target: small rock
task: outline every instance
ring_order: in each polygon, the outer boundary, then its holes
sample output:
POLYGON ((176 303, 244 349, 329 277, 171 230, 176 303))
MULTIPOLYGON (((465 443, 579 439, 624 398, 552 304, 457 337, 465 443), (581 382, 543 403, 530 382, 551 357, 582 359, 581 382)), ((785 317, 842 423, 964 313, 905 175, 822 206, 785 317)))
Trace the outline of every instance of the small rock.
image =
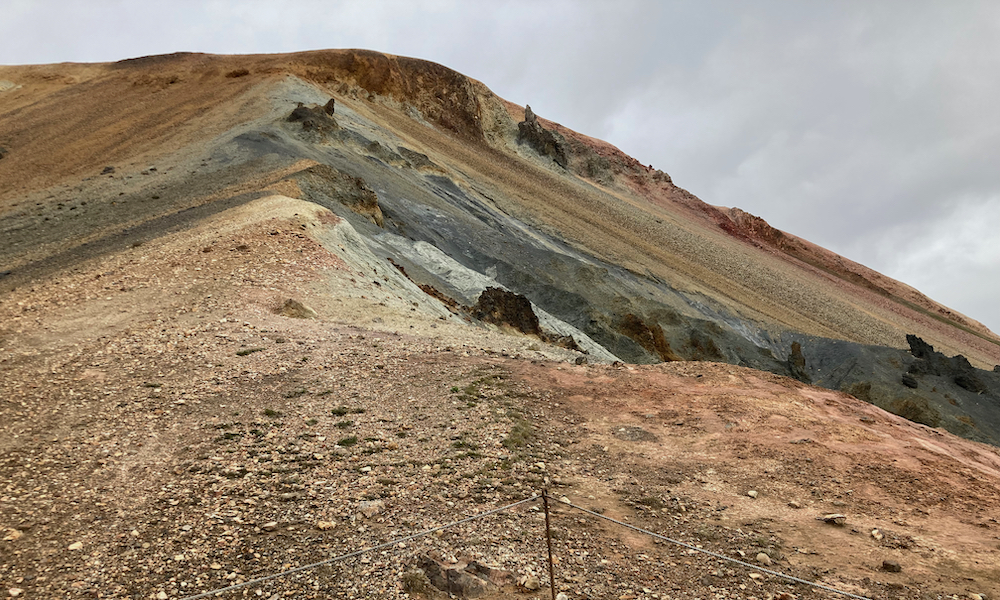
POLYGON ((587 364, 588 360, 585 356, 580 356, 575 359, 575 364, 578 365, 583 365, 587 364))
POLYGON ((219 563, 215 562, 210 565, 210 569, 215 570, 220 570, 223 566, 219 563))
POLYGON ((971 593, 969 593, 968 596, 971 600, 983 600, 984 598, 981 594, 971 593))
POLYGON ((284 302, 277 312, 282 315, 291 318, 310 319, 318 317, 316 311, 297 300, 289 298, 284 302))
POLYGON ((556 596, 556 600, 569 600, 569 596, 565 593, 561 592, 556 596))
POLYGON ((370 466, 366 466, 362 468, 361 467, 360 472, 365 473, 369 473, 372 471, 372 467, 370 466))
POLYGON ((766 566, 771 566, 772 564, 771 558, 765 553, 761 552, 755 556, 757 562, 766 566))
POLYGON ((779 592, 775 595, 774 600, 795 600, 795 595, 788 592, 779 592))
POLYGON ((267 532, 275 531, 278 527, 278 522, 272 521, 264 524, 260 526, 263 531, 269 531, 267 532))
POLYGON ((758 580, 763 579, 764 575, 760 573, 756 572, 753 572, 749 574, 750 579, 758 580))
POLYGON ((161 591, 156 595, 157 600, 167 600, 168 596, 165 591, 161 591))
POLYGON ((891 560, 884 560, 882 565, 882 569, 887 572, 897 573, 901 572, 902 568, 898 562, 891 560))
POLYGON ((359 504, 359 512, 367 518, 371 518, 382 511, 385 506, 384 502, 381 500, 376 500, 372 501, 361 501, 359 504))
POLYGON ((316 528, 322 531, 326 531, 334 529, 337 525, 333 522, 329 521, 320 521, 316 523, 316 528))
POLYGON ((18 588, 11 588, 7 591, 9 591, 9 595, 12 597, 18 597, 23 591, 22 589, 18 588))
POLYGON ((752 498, 757 498, 758 496, 758 492, 755 490, 751 490, 747 492, 747 496, 748 496, 752 498))
POLYGON ((879 531, 880 530, 876 528, 871 531, 871 536, 877 540, 877 541, 881 541, 884 537, 884 535, 879 531))
POLYGON ((798 509, 802 508, 802 505, 797 501, 792 501, 788 502, 788 506, 794 509, 798 509))
POLYGON ((84 543, 80 542, 76 542, 71 544, 68 547, 69 550, 74 551, 82 549, 84 543))
POLYGON ((531 591, 535 591, 539 590, 541 586, 540 581, 538 577, 534 575, 530 575, 525 577, 522 585, 526 590, 531 591))
POLYGON ((846 522, 846 516, 842 514, 836 513, 831 513, 817 518, 817 520, 820 520, 830 524, 839 525, 843 526, 846 522))
POLYGON ((571 504, 570 500, 567 496, 563 496, 559 498, 559 500, 560 502, 566 504, 571 504))

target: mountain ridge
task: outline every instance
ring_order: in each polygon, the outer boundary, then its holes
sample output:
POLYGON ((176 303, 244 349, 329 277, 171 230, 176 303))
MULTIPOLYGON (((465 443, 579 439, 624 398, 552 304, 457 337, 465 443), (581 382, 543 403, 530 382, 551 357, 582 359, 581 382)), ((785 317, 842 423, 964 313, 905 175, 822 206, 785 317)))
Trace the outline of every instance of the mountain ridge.
MULTIPOLYGON (((0 67, 0 532, 0 583, 12 597, 96 596, 182 598, 374 545, 526 498, 544 489, 594 510, 717 553, 872 598, 991 597, 999 592, 997 533, 1000 520, 1000 372, 996 335, 911 289, 733 208, 712 206, 615 148, 497 97, 485 85, 440 65, 368 51, 332 50, 285 55, 223 56, 186 53, 100 64, 0 67)), ((544 545, 539 513, 519 509, 482 522, 244 591, 265 597, 439 597, 427 565, 480 563, 499 575, 484 598, 532 597, 544 545)), ((556 587, 571 598, 827 597, 733 563, 715 563, 553 505, 556 587)))

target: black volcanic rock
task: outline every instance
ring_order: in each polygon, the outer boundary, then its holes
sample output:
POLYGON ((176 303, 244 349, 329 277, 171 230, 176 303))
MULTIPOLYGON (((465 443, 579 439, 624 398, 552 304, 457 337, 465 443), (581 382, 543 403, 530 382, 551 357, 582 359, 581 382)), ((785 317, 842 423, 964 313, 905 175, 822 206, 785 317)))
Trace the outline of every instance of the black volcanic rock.
POLYGON ((936 352, 932 346, 917 336, 912 334, 906 334, 906 340, 910 347, 910 352, 915 358, 922 359, 927 359, 936 356, 944 356, 936 352))
POLYGON ((471 311, 474 317, 480 320, 497 325, 506 325, 526 334, 541 336, 542 334, 537 316, 532 309, 531 302, 524 296, 500 288, 488 287, 480 296, 476 304, 471 311))

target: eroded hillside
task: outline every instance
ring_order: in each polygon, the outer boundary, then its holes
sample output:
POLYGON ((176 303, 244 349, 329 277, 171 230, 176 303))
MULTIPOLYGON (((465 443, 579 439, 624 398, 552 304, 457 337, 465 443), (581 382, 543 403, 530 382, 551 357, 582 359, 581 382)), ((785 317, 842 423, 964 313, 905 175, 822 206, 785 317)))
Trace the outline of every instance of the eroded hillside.
MULTIPOLYGON (((367 51, 326 51, 274 56, 169 55, 104 64, 0 67, 0 323, 2 506, 4 586, 39 598, 78 593, 177 598, 406 533, 525 497, 547 486, 575 501, 742 560, 763 553, 779 569, 877 598, 996 592, 998 453, 1000 434, 1000 340, 985 327, 892 280, 733 209, 713 207, 674 185, 669 175, 495 96, 486 86, 439 65, 367 51), (846 513, 844 528, 815 520, 830 512, 846 513), (903 565, 899 574, 882 569, 885 560, 903 565)), ((560 587, 572 597, 671 597, 722 590, 734 597, 815 593, 695 557, 563 510, 560 587)), ((384 598, 415 591, 404 575, 428 555, 486 561, 511 575, 494 593, 539 593, 516 583, 540 574, 538 513, 526 510, 495 517, 489 524, 269 587, 268 592, 384 598)))

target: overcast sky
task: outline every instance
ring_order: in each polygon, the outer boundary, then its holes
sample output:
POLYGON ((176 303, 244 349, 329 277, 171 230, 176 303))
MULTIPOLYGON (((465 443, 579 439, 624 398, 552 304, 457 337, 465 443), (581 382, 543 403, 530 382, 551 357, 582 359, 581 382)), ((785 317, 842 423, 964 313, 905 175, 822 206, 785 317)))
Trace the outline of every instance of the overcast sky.
POLYGON ((739 207, 791 232, 900 280, 1000 333, 1000 3, 967 1, 789 2, 698 1, 375 1, 297 0, 293 2, 218 1, 4 0, 0 15, 0 64, 107 61, 167 52, 268 53, 327 48, 365 48, 433 60, 479 79, 509 101, 531 104, 536 113, 586 134, 609 141, 637 159, 670 173, 675 182, 711 204, 739 207))

